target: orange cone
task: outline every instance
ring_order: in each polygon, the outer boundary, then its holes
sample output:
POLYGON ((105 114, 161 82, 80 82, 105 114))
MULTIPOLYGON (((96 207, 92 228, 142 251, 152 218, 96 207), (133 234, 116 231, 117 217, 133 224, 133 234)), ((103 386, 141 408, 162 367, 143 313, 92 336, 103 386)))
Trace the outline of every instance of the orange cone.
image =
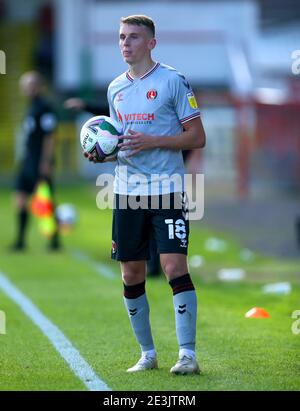
POLYGON ((245 315, 246 318, 269 318, 270 316, 268 312, 263 308, 253 307, 255 308, 250 309, 245 315))

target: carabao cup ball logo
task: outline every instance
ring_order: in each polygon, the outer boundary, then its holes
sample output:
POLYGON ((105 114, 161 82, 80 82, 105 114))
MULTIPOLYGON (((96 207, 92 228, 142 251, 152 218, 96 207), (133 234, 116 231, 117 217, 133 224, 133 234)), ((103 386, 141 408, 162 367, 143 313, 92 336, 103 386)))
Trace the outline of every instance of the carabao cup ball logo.
POLYGON ((120 124, 109 117, 105 116, 97 116, 88 120, 83 126, 81 130, 80 139, 83 150, 92 154, 99 159, 103 159, 108 156, 116 154, 118 150, 118 145, 121 141, 117 138, 122 134, 122 127, 120 124))

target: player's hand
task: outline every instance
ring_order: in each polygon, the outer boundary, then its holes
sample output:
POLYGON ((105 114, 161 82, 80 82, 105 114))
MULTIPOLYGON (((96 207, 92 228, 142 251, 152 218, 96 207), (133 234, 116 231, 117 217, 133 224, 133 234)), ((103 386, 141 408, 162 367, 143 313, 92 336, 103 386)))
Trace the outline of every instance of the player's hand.
POLYGON ((80 111, 84 109, 85 107, 85 103, 82 99, 78 98, 70 98, 66 100, 65 101, 63 105, 65 109, 72 109, 78 111, 80 111))
POLYGON ((105 158, 104 160, 100 160, 96 158, 96 157, 91 154, 87 152, 83 152, 84 157, 85 157, 91 162, 97 163, 101 163, 105 162, 105 158))
POLYGON ((123 142, 118 144, 118 148, 119 147, 121 151, 130 150, 131 152, 126 157, 130 157, 140 152, 141 151, 148 150, 154 148, 155 148, 155 137, 141 133, 136 132, 132 130, 129 130, 129 135, 124 135, 119 137, 119 139, 122 139, 127 140, 123 142))
POLYGON ((52 172, 52 168, 50 164, 47 162, 43 162, 40 166, 39 170, 39 174, 41 178, 48 178, 50 177, 52 172))
POLYGON ((116 161, 117 157, 116 155, 108 156, 102 160, 100 160, 95 157, 91 154, 87 152, 85 152, 83 153, 84 157, 89 158, 87 159, 91 162, 98 163, 102 163, 116 161))

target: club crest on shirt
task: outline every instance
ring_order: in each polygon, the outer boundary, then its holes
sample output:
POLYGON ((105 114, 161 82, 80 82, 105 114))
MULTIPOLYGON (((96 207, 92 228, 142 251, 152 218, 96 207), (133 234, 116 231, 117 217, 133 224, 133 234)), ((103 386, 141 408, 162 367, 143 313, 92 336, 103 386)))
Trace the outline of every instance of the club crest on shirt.
POLYGON ((155 89, 152 89, 148 91, 146 97, 147 95, 147 99, 149 100, 153 100, 156 99, 158 93, 157 92, 155 89))
POLYGON ((198 107, 196 99, 193 93, 194 92, 189 92, 191 93, 187 93, 187 98, 189 102, 190 107, 194 109, 197 109, 198 107))

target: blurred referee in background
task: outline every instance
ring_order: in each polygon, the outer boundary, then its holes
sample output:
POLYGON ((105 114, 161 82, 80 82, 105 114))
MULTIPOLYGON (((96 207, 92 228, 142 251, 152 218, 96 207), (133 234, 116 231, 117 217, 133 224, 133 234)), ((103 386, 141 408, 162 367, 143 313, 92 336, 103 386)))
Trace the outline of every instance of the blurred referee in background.
MULTIPOLYGON (((34 71, 30 71, 23 74, 20 79, 20 87, 22 94, 29 100, 29 105, 23 122, 24 150, 21 161, 19 165, 18 172, 15 184, 15 204, 17 211, 17 231, 15 241, 11 247, 11 251, 21 251, 25 250, 26 246, 25 236, 29 218, 28 205, 30 196, 34 191, 39 181, 44 180, 48 182, 53 193, 53 185, 52 180, 54 161, 54 133, 57 126, 57 117, 53 109, 44 97, 43 80, 40 74, 34 71)), ((56 250, 60 249, 60 244, 57 228, 49 242, 49 250, 56 250)))

